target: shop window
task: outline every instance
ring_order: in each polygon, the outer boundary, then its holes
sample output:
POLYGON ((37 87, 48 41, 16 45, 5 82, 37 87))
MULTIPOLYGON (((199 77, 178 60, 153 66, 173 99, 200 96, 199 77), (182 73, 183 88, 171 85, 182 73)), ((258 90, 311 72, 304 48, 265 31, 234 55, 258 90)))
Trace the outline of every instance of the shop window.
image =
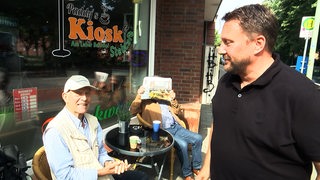
POLYGON ((0 144, 17 144, 30 160, 34 153, 42 144, 41 124, 48 118, 53 116, 63 108, 64 104, 61 98, 62 89, 67 78, 74 74, 80 74, 85 76, 93 83, 97 84, 95 72, 104 72, 108 74, 108 78, 101 88, 102 90, 94 94, 89 113, 96 115, 104 129, 116 122, 115 112, 119 103, 130 102, 133 98, 139 85, 141 85, 143 77, 147 75, 148 64, 149 18, 149 1, 115 0, 101 0, 97 1, 81 0, 33 0, 29 1, 21 0, 2 0, 0 10, 0 138, 0 144))

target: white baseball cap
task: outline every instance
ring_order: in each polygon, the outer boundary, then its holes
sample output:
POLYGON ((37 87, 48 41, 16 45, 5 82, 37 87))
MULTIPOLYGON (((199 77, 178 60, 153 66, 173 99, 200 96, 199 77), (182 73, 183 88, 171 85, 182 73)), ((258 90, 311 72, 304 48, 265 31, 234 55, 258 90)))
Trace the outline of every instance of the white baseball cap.
POLYGON ((94 89, 96 89, 96 87, 92 86, 87 78, 81 75, 74 75, 70 77, 66 82, 64 87, 64 91, 65 93, 69 91, 70 90, 76 90, 80 89, 84 87, 90 87, 94 89))

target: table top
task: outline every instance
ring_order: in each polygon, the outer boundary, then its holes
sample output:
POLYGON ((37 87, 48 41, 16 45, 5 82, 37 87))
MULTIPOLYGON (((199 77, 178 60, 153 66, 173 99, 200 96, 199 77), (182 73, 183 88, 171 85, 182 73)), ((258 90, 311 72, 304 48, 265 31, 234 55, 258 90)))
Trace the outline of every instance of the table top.
POLYGON ((145 129, 141 127, 143 126, 137 125, 130 125, 130 132, 126 133, 119 133, 119 127, 116 127, 107 132, 105 138, 105 143, 112 149, 120 153, 125 155, 141 157, 146 156, 154 156, 165 153, 171 149, 173 145, 173 137, 168 131, 161 129, 156 133, 151 130, 153 129, 145 129), (136 149, 130 149, 129 138, 132 135, 136 135, 140 137, 141 143, 136 149))

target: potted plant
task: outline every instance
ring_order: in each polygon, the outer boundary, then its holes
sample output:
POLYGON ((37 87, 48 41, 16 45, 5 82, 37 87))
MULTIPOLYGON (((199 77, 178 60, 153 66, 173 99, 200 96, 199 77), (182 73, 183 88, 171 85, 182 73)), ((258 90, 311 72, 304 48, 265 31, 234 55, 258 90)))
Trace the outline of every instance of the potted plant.
POLYGON ((123 103, 125 104, 119 104, 118 107, 117 112, 116 114, 118 118, 119 128, 119 132, 122 133, 128 133, 129 131, 129 126, 132 114, 131 116, 131 114, 129 110, 129 106, 130 107, 128 103, 123 103))

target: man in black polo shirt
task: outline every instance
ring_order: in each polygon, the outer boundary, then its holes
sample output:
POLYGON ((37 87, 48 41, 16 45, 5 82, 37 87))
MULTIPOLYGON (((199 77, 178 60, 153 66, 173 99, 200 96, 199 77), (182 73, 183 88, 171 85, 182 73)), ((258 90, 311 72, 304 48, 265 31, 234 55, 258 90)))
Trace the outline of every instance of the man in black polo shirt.
MULTIPOLYGON (((209 145, 204 164, 197 179, 206 179, 210 177, 215 180, 310 180, 313 162, 317 171, 320 172, 320 94, 313 82, 303 75, 287 66, 272 52, 276 39, 278 26, 276 18, 266 7, 257 4, 242 7, 224 15, 225 23, 221 34, 222 44, 219 50, 225 61, 224 68, 227 72, 220 80, 214 97, 212 101, 212 107, 214 123, 213 131, 209 134, 211 146, 209 145)), ((316 179, 320 179, 319 174, 316 179)))

